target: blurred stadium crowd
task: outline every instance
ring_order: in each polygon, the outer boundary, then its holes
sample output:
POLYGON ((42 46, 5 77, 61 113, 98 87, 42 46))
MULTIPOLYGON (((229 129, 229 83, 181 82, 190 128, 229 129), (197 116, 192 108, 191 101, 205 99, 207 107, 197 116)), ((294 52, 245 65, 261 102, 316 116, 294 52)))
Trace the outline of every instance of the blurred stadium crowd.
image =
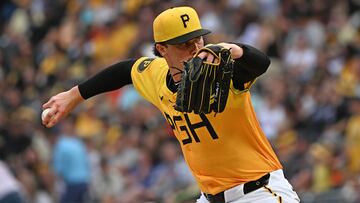
MULTIPOLYGON (((53 95, 69 88, 105 67, 119 60, 131 57, 152 56, 152 21, 157 14, 166 8, 183 3, 179 1, 153 0, 51 0, 1 0, 0 5, 0 178, 0 202, 19 191, 27 203, 38 203, 67 202, 61 195, 64 185, 74 185, 75 194, 86 194, 86 202, 101 203, 176 202, 194 202, 199 192, 183 159, 177 142, 160 112, 139 97, 131 86, 90 99, 78 108, 66 119, 51 129, 46 129, 40 122, 41 105, 53 95), (85 187, 80 188, 75 187, 80 181, 85 187)), ((214 32, 206 38, 206 42, 241 42, 253 45, 271 56, 272 63, 267 73, 260 77, 252 90, 253 102, 262 126, 283 164, 285 173, 304 203, 337 202, 360 202, 360 4, 358 0, 223 0, 198 0, 185 2, 198 10, 203 26, 214 32)))

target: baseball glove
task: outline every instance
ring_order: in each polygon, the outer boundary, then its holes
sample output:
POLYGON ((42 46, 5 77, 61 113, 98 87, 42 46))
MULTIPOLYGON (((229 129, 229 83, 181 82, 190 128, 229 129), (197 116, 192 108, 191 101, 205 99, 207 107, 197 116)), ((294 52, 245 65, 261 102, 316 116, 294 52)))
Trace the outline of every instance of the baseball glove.
POLYGON ((177 96, 175 106, 176 111, 199 114, 202 113, 207 114, 213 112, 219 113, 224 111, 228 96, 231 78, 232 78, 234 61, 231 57, 230 49, 227 49, 222 46, 210 44, 200 49, 192 59, 185 63, 184 71, 182 74, 182 78, 177 90, 177 96), (204 61, 198 57, 198 54, 205 51, 211 53, 217 59, 217 63, 211 63, 204 61))

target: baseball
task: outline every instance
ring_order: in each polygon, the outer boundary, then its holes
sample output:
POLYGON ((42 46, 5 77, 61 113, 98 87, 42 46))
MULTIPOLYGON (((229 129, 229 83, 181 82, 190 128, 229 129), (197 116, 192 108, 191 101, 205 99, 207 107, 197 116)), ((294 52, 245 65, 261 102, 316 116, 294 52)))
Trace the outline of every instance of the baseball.
POLYGON ((50 113, 51 109, 49 108, 48 108, 44 110, 43 111, 41 115, 42 120, 44 121, 45 117, 50 113))

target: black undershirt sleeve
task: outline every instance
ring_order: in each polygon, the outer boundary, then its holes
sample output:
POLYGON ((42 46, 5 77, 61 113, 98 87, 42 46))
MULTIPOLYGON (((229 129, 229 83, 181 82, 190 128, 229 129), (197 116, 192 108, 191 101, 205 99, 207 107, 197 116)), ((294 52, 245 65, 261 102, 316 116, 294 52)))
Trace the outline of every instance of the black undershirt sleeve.
POLYGON ((122 61, 114 64, 106 68, 88 79, 80 84, 78 86, 81 95, 85 100, 93 96, 106 92, 118 89, 128 84, 132 84, 131 74, 131 70, 136 60, 134 59, 127 59, 129 60, 122 61))
POLYGON ((234 68, 233 83, 235 88, 239 90, 243 90, 244 88, 244 83, 248 82, 253 80, 264 73, 268 68, 270 64, 270 60, 268 56, 263 53, 255 48, 251 46, 243 44, 235 43, 243 49, 243 56, 237 59, 235 59, 234 68))

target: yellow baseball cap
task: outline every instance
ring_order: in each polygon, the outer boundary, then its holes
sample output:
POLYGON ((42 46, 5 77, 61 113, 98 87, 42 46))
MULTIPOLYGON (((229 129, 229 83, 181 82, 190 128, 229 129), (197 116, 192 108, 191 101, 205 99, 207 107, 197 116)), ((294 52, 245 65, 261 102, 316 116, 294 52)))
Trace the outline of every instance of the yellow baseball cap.
POLYGON ((170 44, 178 44, 183 43, 197 37, 205 35, 210 33, 211 31, 202 28, 199 18, 196 12, 193 8, 184 6, 182 7, 176 7, 168 9, 159 14, 155 19, 153 23, 153 31, 155 43, 164 42, 170 44))

